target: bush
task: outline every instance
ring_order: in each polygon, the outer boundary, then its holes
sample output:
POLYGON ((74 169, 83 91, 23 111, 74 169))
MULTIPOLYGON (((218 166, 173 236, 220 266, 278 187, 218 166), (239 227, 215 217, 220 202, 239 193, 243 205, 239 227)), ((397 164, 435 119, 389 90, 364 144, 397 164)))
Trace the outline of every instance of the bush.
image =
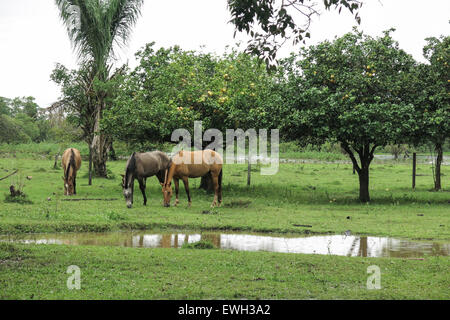
POLYGON ((23 132, 22 127, 13 119, 6 115, 0 115, 0 143, 27 143, 31 142, 31 138, 23 132))

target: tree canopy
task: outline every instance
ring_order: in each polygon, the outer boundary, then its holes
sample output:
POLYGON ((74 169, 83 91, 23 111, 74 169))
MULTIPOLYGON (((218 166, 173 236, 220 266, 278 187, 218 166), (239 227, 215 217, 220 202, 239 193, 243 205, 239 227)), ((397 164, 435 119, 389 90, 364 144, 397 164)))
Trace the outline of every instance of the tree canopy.
MULTIPOLYGON (((268 66, 274 62, 277 51, 287 40, 291 40, 295 44, 301 42, 310 37, 310 27, 312 19, 315 15, 319 15, 319 10, 316 3, 310 0, 288 0, 284 1, 268 0, 228 0, 228 7, 232 16, 231 23, 235 25, 235 30, 241 32, 245 32, 251 36, 247 49, 250 53, 255 54, 264 60, 268 66)), ((357 22, 360 23, 359 10, 362 5, 362 1, 354 0, 323 0, 324 8, 328 10, 332 8, 336 9, 340 13, 343 8, 350 11, 354 15, 357 22)))
POLYGON ((325 41, 315 46, 311 46, 302 50, 298 65, 301 71, 291 77, 292 81, 291 85, 295 87, 299 97, 294 102, 292 115, 289 121, 291 136, 318 141, 337 140, 349 155, 360 178, 360 200, 365 202, 370 200, 368 187, 369 183, 369 166, 377 147, 402 141, 417 125, 414 115, 414 107, 402 98, 408 85, 407 81, 415 63, 414 59, 398 47, 398 43, 393 40, 390 34, 392 30, 386 31, 382 37, 374 38, 356 30, 332 41, 325 41))

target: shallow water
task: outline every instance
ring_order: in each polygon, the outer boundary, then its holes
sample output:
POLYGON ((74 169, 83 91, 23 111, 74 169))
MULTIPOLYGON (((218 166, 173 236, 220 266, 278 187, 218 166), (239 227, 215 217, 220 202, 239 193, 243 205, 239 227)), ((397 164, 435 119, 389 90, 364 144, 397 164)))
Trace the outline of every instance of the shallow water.
POLYGON ((436 256, 450 256, 450 243, 441 243, 426 241, 418 241, 381 237, 349 236, 342 235, 296 236, 271 236, 259 234, 219 233, 208 232, 204 233, 181 233, 121 232, 109 232, 107 233, 75 233, 53 234, 40 234, 13 236, 0 236, 0 241, 7 241, 23 243, 46 244, 88 245, 133 247, 144 248, 180 248, 185 243, 192 243, 202 240, 210 240, 217 248, 244 251, 265 251, 272 252, 314 254, 349 256, 418 258, 429 255, 436 256))

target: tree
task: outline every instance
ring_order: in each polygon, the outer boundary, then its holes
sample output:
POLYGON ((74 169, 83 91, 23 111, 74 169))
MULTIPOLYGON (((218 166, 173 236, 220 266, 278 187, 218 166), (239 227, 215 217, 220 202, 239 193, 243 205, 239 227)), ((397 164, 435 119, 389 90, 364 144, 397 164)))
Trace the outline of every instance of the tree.
MULTIPOLYGON (((103 130, 116 139, 132 144, 138 149, 149 148, 151 143, 170 141, 173 130, 180 128, 188 128, 193 138, 193 121, 203 120, 203 128, 215 128, 225 133, 225 129, 275 128, 279 119, 284 117, 283 106, 278 99, 276 77, 268 73, 264 65, 256 58, 244 53, 233 50, 220 56, 192 51, 184 51, 176 47, 154 51, 152 42, 136 54, 140 63, 135 69, 119 80, 116 86, 118 94, 110 109, 105 111, 102 126, 103 130)), ((208 185, 207 178, 202 178, 201 187, 208 185)), ((204 141, 202 145, 197 147, 205 149, 210 142, 204 141)))
MULTIPOLYGON (((253 38, 249 41, 247 50, 252 53, 260 57, 269 65, 274 61, 277 51, 287 40, 291 39, 294 44, 301 42, 305 43, 305 38, 310 38, 310 27, 313 17, 319 14, 316 3, 310 0, 285 0, 281 1, 271 0, 228 0, 228 8, 232 16, 231 23, 235 24, 235 30, 240 32, 244 31, 253 38)), ((343 7, 355 15, 356 22, 360 23, 359 10, 362 5, 362 1, 354 0, 323 0, 324 7, 328 10, 333 7, 340 13, 343 7)))
POLYGON ((435 181, 434 189, 439 191, 442 187, 441 182, 441 165, 443 158, 443 147, 446 140, 450 135, 450 64, 450 37, 441 36, 440 38, 431 37, 426 39, 427 43, 423 50, 424 56, 428 61, 428 64, 421 64, 417 69, 417 78, 415 89, 413 94, 417 115, 422 124, 418 129, 412 140, 416 143, 424 143, 431 142, 434 146, 437 155, 435 165, 435 181))
POLYGON ((108 90, 104 89, 108 87, 107 83, 110 79, 115 45, 125 45, 140 13, 143 0, 110 0, 106 1, 88 0, 55 0, 56 4, 59 10, 61 19, 66 27, 70 39, 76 51, 83 67, 89 66, 91 84, 87 87, 95 92, 92 96, 88 91, 85 95, 95 98, 92 102, 95 107, 95 112, 92 119, 92 129, 93 135, 90 147, 95 171, 98 176, 106 177, 107 173, 106 168, 107 153, 112 140, 100 131, 100 124, 106 105, 108 90))
POLYGON ((386 31, 382 37, 373 38, 355 30, 331 42, 327 41, 303 50, 299 64, 301 71, 292 77, 292 84, 299 93, 290 119, 293 128, 290 132, 293 138, 308 137, 315 142, 329 139, 339 142, 349 156, 359 176, 360 189, 359 198, 362 202, 370 202, 369 187, 369 167, 377 147, 404 141, 417 125, 414 115, 414 107, 403 99, 408 85, 407 81, 415 62, 412 57, 399 48, 397 43, 389 36, 392 30, 386 31))
POLYGON ((9 115, 11 114, 11 110, 9 104, 10 106, 10 99, 4 98, 5 97, 0 97, 0 115, 9 115))
POLYGON ((203 120, 203 128, 216 128, 223 132, 227 129, 240 129, 276 127, 277 119, 283 117, 282 108, 277 99, 274 78, 257 59, 249 55, 235 51, 219 56, 191 51, 184 51, 177 47, 153 51, 153 44, 148 44, 143 50, 137 53, 140 63, 136 68, 117 82, 116 86, 118 94, 110 109, 106 111, 101 127, 116 139, 139 145, 146 141, 155 142, 170 141, 172 131, 178 128, 186 128, 193 130, 193 120, 203 120))
POLYGON ((14 98, 11 102, 11 114, 15 116, 16 115, 21 113, 24 114, 33 119, 37 119, 39 111, 41 110, 39 106, 35 101, 35 98, 31 96, 27 96, 29 97, 24 97, 20 98, 18 97, 14 98))
POLYGON ((13 119, 9 116, 0 114, 0 143, 27 143, 31 141, 30 137, 24 132, 22 127, 13 119))

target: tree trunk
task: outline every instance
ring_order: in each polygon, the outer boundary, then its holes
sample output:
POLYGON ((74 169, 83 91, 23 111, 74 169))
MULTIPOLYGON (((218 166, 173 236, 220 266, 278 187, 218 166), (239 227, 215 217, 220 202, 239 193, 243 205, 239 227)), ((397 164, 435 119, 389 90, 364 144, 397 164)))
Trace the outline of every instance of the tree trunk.
POLYGON ((361 170, 358 172, 359 176, 360 190, 359 194, 359 198, 361 202, 368 202, 370 201, 369 188, 369 168, 368 164, 363 164, 361 170))
POLYGON ((93 139, 91 148, 92 152, 92 162, 94 167, 94 171, 97 177, 107 177, 107 171, 106 167, 107 155, 109 147, 108 139, 102 134, 98 134, 100 135, 95 135, 93 139))
POLYGON ((117 156, 115 152, 115 150, 113 146, 113 144, 111 141, 109 152, 109 156, 110 160, 115 161, 117 161, 117 156))
POLYGON ((96 115, 94 130, 94 134, 91 145, 92 155, 92 160, 96 176, 101 177, 107 177, 107 172, 106 165, 107 157, 109 149, 111 142, 109 138, 105 135, 100 132, 100 122, 102 113, 103 105, 101 102, 96 115))
POLYGON ((92 185, 92 149, 90 144, 89 146, 89 161, 88 174, 89 176, 88 185, 92 185))
POLYGON ((358 165, 358 162, 353 151, 351 149, 348 143, 343 142, 342 145, 344 149, 351 158, 354 170, 358 173, 360 186, 359 199, 362 202, 370 202, 369 187, 369 168, 370 164, 374 157, 374 153, 376 146, 375 144, 371 149, 369 144, 365 144, 364 146, 353 149, 359 154, 360 162, 361 166, 358 165))
POLYGON ((435 147, 437 154, 436 162, 435 175, 435 186, 434 188, 436 191, 441 190, 441 166, 443 158, 443 153, 442 144, 439 143, 435 145, 435 147))

